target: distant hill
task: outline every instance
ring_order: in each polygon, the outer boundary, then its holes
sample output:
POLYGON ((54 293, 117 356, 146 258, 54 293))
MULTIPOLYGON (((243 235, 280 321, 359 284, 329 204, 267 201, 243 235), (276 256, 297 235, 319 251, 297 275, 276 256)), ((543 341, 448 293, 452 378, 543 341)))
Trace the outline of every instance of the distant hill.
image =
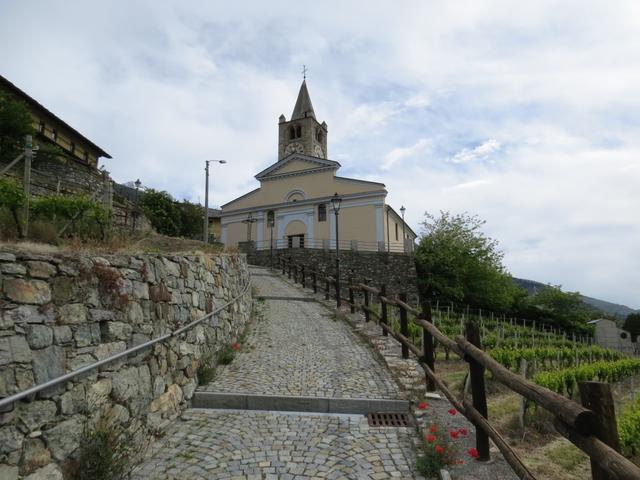
MULTIPOLYGON (((640 310, 635 310, 623 305, 610 302, 582 295, 582 301, 590 307, 615 316, 620 319, 624 319, 629 313, 640 313, 640 310)), ((546 284, 539 282, 526 279, 514 278, 513 279, 517 285, 525 289, 530 295, 535 293, 538 290, 546 286, 546 284)))

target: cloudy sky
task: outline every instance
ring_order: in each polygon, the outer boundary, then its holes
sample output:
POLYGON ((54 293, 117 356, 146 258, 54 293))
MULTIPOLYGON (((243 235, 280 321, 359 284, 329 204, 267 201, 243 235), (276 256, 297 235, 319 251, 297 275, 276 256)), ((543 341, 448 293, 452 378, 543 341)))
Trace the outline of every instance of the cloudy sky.
POLYGON ((389 190, 388 201, 395 209, 405 204, 409 223, 418 231, 425 211, 467 211, 487 220, 486 233, 500 241, 508 270, 515 276, 561 285, 567 289, 640 308, 640 1, 492 1, 314 2, 144 1, 0 0, 0 73, 100 145, 114 157, 103 163, 118 182, 140 179, 147 185, 193 201, 202 200, 204 159, 221 157, 230 163, 213 169, 214 204, 224 203, 257 186, 253 175, 277 159, 277 116, 290 116, 301 80, 302 64, 309 65, 308 84, 318 119, 329 125, 329 157, 342 163, 341 175, 383 181, 389 190))

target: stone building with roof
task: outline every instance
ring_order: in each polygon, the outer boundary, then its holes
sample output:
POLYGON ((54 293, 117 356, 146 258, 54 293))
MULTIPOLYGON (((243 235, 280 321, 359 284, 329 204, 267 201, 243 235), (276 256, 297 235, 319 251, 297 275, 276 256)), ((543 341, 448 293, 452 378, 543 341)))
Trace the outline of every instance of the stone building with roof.
POLYGON ((328 125, 317 120, 305 79, 302 83, 290 120, 280 115, 278 126, 278 156, 276 162, 254 176, 260 183, 259 187, 223 205, 221 217, 221 241, 230 247, 248 241, 254 242, 257 249, 302 247, 332 249, 336 248, 336 224, 331 199, 337 193, 341 200, 339 211, 339 248, 343 250, 403 252, 412 249, 416 235, 410 227, 404 223, 400 215, 386 203, 387 191, 383 183, 339 176, 340 163, 328 158, 328 125))

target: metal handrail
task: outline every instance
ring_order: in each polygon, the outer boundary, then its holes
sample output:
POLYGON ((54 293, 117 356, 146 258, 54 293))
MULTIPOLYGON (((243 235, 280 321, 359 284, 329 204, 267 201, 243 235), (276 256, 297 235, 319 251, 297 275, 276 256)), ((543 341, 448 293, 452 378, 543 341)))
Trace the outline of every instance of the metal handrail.
POLYGON ((246 294, 249 288, 251 278, 249 274, 249 278, 242 292, 231 300, 202 317, 176 330, 146 342, 80 368, 23 391, 0 400, 0 411, 5 407, 14 403, 19 400, 46 389, 68 381, 87 372, 94 370, 106 364, 144 349, 171 338, 179 335, 215 315, 237 301, 246 294))

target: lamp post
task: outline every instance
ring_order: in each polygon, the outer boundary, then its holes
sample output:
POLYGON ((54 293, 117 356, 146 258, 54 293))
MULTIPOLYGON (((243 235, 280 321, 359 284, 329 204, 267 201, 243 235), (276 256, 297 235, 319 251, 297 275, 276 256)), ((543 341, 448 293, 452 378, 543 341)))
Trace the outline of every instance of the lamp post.
POLYGON ((241 222, 246 223, 248 228, 247 233, 247 242, 251 242, 251 236, 252 224, 257 221, 257 220, 253 218, 253 214, 254 213, 250 212, 247 217, 247 219, 241 222))
POLYGON ((273 267, 273 230, 275 222, 275 215, 274 211, 269 211, 267 214, 267 220, 268 226, 270 229, 270 263, 272 269, 273 267))
POLYGON ((403 252, 406 253, 406 245, 405 226, 405 222, 404 217, 406 209, 404 206, 401 206, 400 210, 401 212, 403 224, 402 226, 403 228, 402 232, 403 234, 403 252))
POLYGON ((135 232, 137 216, 138 216, 138 211, 139 193, 139 189, 141 185, 141 181, 138 179, 134 182, 135 188, 135 202, 132 221, 132 233, 134 233, 135 232))
POLYGON ((334 212, 335 217, 336 239, 336 283, 335 281, 336 289, 336 300, 338 309, 341 305, 340 273, 339 243, 339 224, 338 219, 339 211, 342 199, 336 192, 332 198, 331 201, 334 212))
POLYGON ((208 244, 208 226, 209 222, 208 207, 209 180, 209 163, 212 162, 222 164, 227 164, 226 160, 205 160, 205 173, 205 200, 204 213, 203 236, 203 241, 208 244))

